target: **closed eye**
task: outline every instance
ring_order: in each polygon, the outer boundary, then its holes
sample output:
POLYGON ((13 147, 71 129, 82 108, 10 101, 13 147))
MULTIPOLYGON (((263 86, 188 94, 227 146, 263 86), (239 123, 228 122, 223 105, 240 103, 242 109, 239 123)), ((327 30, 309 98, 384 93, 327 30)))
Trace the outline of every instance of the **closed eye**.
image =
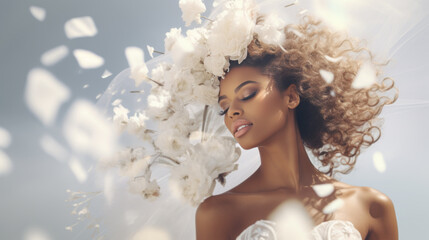
MULTIPOLYGON (((252 98, 256 95, 257 91, 254 91, 254 92, 247 96, 241 99, 242 101, 246 101, 252 98)), ((219 116, 220 114, 221 116, 226 114, 229 108, 226 108, 226 109, 219 112, 219 116)))

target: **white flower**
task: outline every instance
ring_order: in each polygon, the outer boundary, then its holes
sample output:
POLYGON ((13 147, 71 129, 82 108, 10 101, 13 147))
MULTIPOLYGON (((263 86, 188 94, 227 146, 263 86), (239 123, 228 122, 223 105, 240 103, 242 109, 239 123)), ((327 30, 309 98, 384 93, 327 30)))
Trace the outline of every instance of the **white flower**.
POLYGON ((195 21, 200 24, 201 22, 201 13, 205 12, 206 8, 204 4, 201 0, 180 0, 179 3, 179 7, 181 8, 182 12, 182 18, 185 22, 187 27, 188 26, 194 21, 195 21))
POLYGON ((145 129, 145 120, 146 120, 150 119, 145 115, 141 113, 135 113, 135 115, 129 118, 128 124, 127 127, 128 127, 127 130, 131 133, 136 134, 138 135, 143 133, 145 129))
MULTIPOLYGON (((160 83, 164 83, 164 78, 165 72, 171 69, 171 65, 167 63, 163 62, 161 62, 161 63, 156 66, 158 67, 153 68, 151 72, 151 78, 156 81, 160 83)), ((152 88, 152 89, 157 86, 153 85, 152 88)))
POLYGON ((160 132, 155 141, 155 145, 160 149, 163 155, 176 159, 183 155, 189 147, 190 146, 189 139, 181 134, 183 133, 179 131, 174 129, 164 129, 164 130, 160 132))
POLYGON ((255 33, 258 34, 258 39, 262 42, 266 43, 267 44, 278 45, 282 45, 285 39, 284 29, 285 25, 285 23, 278 15, 274 14, 269 14, 264 20, 264 21, 256 25, 255 29, 255 33))
POLYGON ((148 170, 149 164, 150 156, 143 157, 137 158, 132 152, 131 154, 131 158, 126 160, 126 164, 121 167, 121 173, 123 176, 127 176, 131 178, 137 177, 138 176, 144 173, 148 170))
POLYGON ((177 40, 178 38, 183 37, 181 34, 181 28, 172 28, 169 30, 171 31, 166 33, 166 37, 164 40, 165 50, 166 52, 170 52, 173 46, 177 40))
POLYGON ((184 103, 188 103, 192 96, 192 91, 195 81, 194 77, 189 70, 183 70, 178 67, 174 67, 166 73, 165 80, 166 78, 165 86, 168 90, 170 92, 174 95, 173 99, 180 99, 184 103))
POLYGON ((168 120, 160 122, 159 125, 159 129, 173 129, 181 135, 187 137, 190 133, 191 132, 196 130, 200 127, 196 124, 194 119, 190 119, 188 112, 185 110, 181 111, 179 111, 174 113, 168 120))
POLYGON ((207 85, 198 85, 194 87, 193 94, 193 100, 199 103, 201 103, 205 105, 216 105, 217 103, 219 90, 219 86, 207 85))
POLYGON ((196 206, 201 203, 204 199, 212 194, 215 184, 213 180, 210 176, 205 167, 197 156, 188 156, 188 159, 172 170, 172 174, 170 178, 170 186, 173 193, 179 198, 183 198, 189 202, 194 206, 196 206))
POLYGON ((160 88, 152 88, 151 94, 149 95, 147 99, 148 103, 147 115, 152 118, 159 120, 164 120, 171 116, 174 112, 171 109, 171 102, 170 104, 171 97, 170 93, 162 88, 158 87, 160 88))
POLYGON ((204 65, 207 71, 217 76, 222 76, 224 75, 224 71, 229 68, 229 61, 222 55, 209 55, 211 56, 207 56, 204 60, 204 65))
POLYGON ((181 35, 177 35, 174 41, 171 46, 169 51, 171 54, 174 63, 178 66, 182 68, 193 68, 194 65, 198 64, 201 60, 207 53, 207 48, 205 44, 206 34, 207 31, 202 28, 187 30, 187 36, 185 37, 181 35))
POLYGON ((129 190, 131 193, 140 194, 146 199, 152 200, 157 198, 160 194, 160 188, 156 181, 150 181, 150 175, 148 176, 137 177, 129 180, 129 190))
POLYGON ((247 47, 253 39, 253 33, 255 25, 255 15, 252 11, 253 7, 249 1, 241 0, 232 1, 226 6, 226 10, 219 14, 217 19, 213 22, 207 42, 211 54, 216 55, 221 55, 229 57, 232 60, 238 60, 240 64, 247 56, 247 47))
POLYGON ((142 49, 138 47, 127 47, 125 50, 125 54, 129 65, 131 70, 131 74, 130 77, 135 80, 135 86, 139 86, 142 82, 147 80, 147 76, 149 71, 144 61, 144 53, 142 49))
POLYGON ((125 130, 129 120, 128 116, 129 110, 121 105, 120 103, 119 106, 114 107, 113 111, 114 111, 113 121, 117 127, 118 126, 121 130, 125 130))

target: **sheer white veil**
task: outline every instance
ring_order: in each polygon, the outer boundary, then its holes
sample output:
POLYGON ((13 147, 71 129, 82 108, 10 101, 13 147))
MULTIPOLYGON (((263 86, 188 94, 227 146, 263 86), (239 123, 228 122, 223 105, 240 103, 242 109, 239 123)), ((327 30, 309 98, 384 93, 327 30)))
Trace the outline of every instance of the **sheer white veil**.
MULTIPOLYGON (((383 0, 376 1, 366 0, 343 1, 339 0, 303 0, 298 2, 270 0, 257 1, 261 12, 266 13, 275 12, 287 22, 296 23, 302 14, 309 13, 319 18, 338 31, 347 31, 350 36, 365 39, 368 43, 368 48, 381 60, 391 60, 384 70, 384 74, 394 79, 399 92, 399 99, 392 105, 386 106, 380 116, 384 121, 380 140, 362 153, 357 159, 357 164, 350 176, 340 177, 345 181, 357 185, 364 185, 376 188, 384 192, 394 200, 399 219, 399 228, 401 233, 401 221, 411 220, 405 214, 406 200, 395 188, 399 188, 412 197, 429 196, 425 190, 413 189, 422 193, 414 193, 404 185, 416 185, 429 180, 424 171, 429 165, 425 152, 429 130, 426 125, 429 121, 429 83, 426 72, 429 65, 428 57, 429 49, 427 44, 429 33, 429 3, 422 0, 417 1, 383 0), (383 172, 377 171, 373 164, 373 155, 377 152, 382 152, 387 171, 383 172)), ((160 167, 154 174, 161 188, 161 197, 153 202, 128 192, 125 180, 119 176, 115 170, 97 173, 97 180, 104 191, 99 199, 94 213, 99 219, 101 232, 96 236, 104 235, 104 239, 131 239, 140 231, 162 229, 173 239, 195 239, 195 208, 173 197, 168 190, 168 169, 160 167)), ((119 98, 122 104, 133 112, 144 111, 147 105, 146 97, 150 90, 150 85, 146 84, 136 89, 133 79, 129 79, 130 69, 125 69, 113 79, 97 104, 108 116, 113 116, 112 103, 119 98)), ((253 173, 259 167, 259 156, 256 149, 243 151, 238 163, 240 168, 227 176, 226 186, 216 185, 215 194, 221 193, 240 183, 253 173)), ((155 67, 160 62, 169 60, 169 56, 165 54, 154 58, 147 62, 149 70, 155 67)), ((139 146, 139 140, 130 136, 125 136, 121 139, 123 146, 139 146)), ((222 118, 216 114, 216 109, 212 109, 210 113, 213 117, 212 125, 213 129, 223 124, 222 118)), ((220 7, 214 8, 208 19, 217 14, 222 5, 220 2, 220 7)))

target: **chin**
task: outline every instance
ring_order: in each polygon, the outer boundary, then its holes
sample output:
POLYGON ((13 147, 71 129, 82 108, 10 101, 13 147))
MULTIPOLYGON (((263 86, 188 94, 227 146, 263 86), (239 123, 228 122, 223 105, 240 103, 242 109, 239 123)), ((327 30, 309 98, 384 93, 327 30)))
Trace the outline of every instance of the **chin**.
POLYGON ((258 146, 255 142, 253 142, 247 141, 243 139, 239 140, 236 139, 236 140, 239 144, 241 147, 242 148, 246 150, 249 150, 258 146))

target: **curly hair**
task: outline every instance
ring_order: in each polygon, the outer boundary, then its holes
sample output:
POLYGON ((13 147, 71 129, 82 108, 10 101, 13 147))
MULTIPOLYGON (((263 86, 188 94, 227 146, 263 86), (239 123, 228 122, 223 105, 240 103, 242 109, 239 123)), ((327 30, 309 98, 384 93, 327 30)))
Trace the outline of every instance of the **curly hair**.
MULTIPOLYGON (((393 79, 386 77, 382 78, 380 68, 388 63, 376 63, 370 51, 364 47, 364 41, 350 38, 345 33, 333 32, 313 18, 306 16, 299 25, 287 25, 284 29, 286 39, 283 46, 268 45, 258 41, 256 33, 248 49, 248 57, 240 64, 235 61, 230 61, 230 68, 241 66, 249 66, 261 68, 262 74, 272 77, 276 83, 276 87, 281 91, 286 89, 292 84, 297 85, 297 91, 301 99, 299 106, 294 110, 300 134, 305 145, 321 163, 325 170, 320 170, 331 176, 338 172, 346 174, 352 170, 363 146, 368 147, 379 140, 381 135, 380 124, 382 119, 377 118, 385 105, 394 103, 398 97, 399 91, 395 86, 393 79), (377 81, 367 88, 354 88, 352 84, 361 66, 367 62, 371 63, 376 70, 377 81), (333 74, 333 81, 328 83, 321 75, 322 70, 333 74), (390 89, 396 89, 394 96, 385 96, 390 89)), ((263 17, 259 17, 257 21, 263 21, 263 17)))

